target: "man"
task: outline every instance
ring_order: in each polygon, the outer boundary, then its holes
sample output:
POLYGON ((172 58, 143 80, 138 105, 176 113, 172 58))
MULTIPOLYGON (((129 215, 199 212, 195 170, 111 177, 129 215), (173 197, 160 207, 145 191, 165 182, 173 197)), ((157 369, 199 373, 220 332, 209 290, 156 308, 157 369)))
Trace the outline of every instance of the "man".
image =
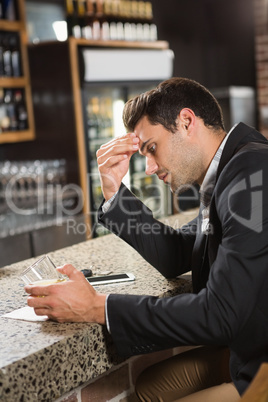
POLYGON ((124 123, 129 133, 102 146, 97 153, 103 193, 105 201, 100 209, 100 221, 114 233, 120 227, 120 236, 134 248, 167 278, 173 278, 191 269, 194 293, 160 299, 148 296, 122 295, 104 295, 96 293, 70 264, 60 269, 72 280, 64 286, 26 287, 27 292, 34 296, 38 295, 47 296, 43 298, 28 297, 28 305, 35 307, 36 314, 45 314, 59 321, 84 321, 106 323, 120 354, 128 356, 183 345, 206 345, 174 357, 147 370, 138 381, 137 392, 142 401, 237 401, 249 384, 262 362, 268 361, 268 165, 268 142, 260 133, 240 122, 228 135, 224 129, 221 111, 214 97, 202 86, 194 81, 182 78, 174 78, 161 83, 156 89, 136 97, 127 103, 124 110, 124 123), (146 174, 155 174, 171 187, 172 191, 178 193, 188 185, 196 183, 200 184, 201 206, 199 216, 180 230, 166 229, 165 225, 155 221, 150 211, 121 183, 128 169, 130 158, 137 150, 146 157, 146 174), (141 231, 142 225, 158 225, 157 234, 141 231), (139 228, 138 233, 127 225, 128 218, 135 219, 139 228))

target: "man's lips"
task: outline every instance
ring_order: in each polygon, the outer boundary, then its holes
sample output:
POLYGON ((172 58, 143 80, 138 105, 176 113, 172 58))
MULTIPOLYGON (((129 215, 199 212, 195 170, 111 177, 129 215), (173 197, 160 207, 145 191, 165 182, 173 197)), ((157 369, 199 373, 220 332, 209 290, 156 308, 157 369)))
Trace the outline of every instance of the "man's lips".
POLYGON ((166 177, 167 179, 168 173, 164 173, 166 174, 162 174, 158 175, 158 177, 159 179, 164 181, 165 182, 166 177))

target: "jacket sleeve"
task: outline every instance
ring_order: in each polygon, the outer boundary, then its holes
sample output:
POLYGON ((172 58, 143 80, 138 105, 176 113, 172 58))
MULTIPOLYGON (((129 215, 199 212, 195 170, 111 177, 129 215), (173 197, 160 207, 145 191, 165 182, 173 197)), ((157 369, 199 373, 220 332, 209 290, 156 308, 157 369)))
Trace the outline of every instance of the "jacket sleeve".
POLYGON ((108 210, 104 215, 99 209, 99 223, 100 223, 125 241, 141 254, 143 258, 156 268, 162 275, 168 278, 173 278, 190 270, 191 253, 195 239, 197 224, 197 219, 184 226, 180 229, 176 230, 164 224, 153 218, 152 212, 122 184, 116 197, 108 210))
POLYGON ((124 295, 110 295, 108 301, 108 312, 111 334, 120 354, 127 356, 182 345, 218 344, 232 347, 239 353, 240 349, 245 354, 260 354, 262 348, 267 348, 268 328, 267 306, 268 302, 268 184, 268 153, 251 152, 234 157, 222 173, 215 190, 214 200, 222 229, 222 240, 217 252, 217 256, 211 267, 207 286, 197 294, 184 294, 168 298, 159 298, 148 296, 124 295), (257 339, 265 339, 265 345, 257 339), (257 161, 252 169, 252 160, 257 161))

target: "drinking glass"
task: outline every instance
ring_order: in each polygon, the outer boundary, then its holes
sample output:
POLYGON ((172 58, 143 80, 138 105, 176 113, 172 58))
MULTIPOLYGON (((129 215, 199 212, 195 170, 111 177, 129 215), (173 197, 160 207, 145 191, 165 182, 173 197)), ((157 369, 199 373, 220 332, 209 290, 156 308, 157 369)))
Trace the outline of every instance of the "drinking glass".
POLYGON ((48 255, 45 255, 23 271, 20 275, 20 277, 26 285, 31 284, 42 285, 46 285, 64 281, 67 279, 59 272, 57 270, 55 265, 52 261, 48 255))

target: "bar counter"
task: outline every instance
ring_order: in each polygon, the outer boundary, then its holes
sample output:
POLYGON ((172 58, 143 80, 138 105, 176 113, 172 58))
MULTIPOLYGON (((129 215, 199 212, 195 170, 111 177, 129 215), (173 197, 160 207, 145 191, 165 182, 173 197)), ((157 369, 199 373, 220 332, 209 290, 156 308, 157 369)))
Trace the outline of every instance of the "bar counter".
MULTIPOLYGON (((0 355, 0 400, 4 402, 25 401, 29 402, 54 401, 74 389, 91 380, 96 378, 122 362, 115 350, 112 340, 105 327, 97 324, 81 323, 71 323, 61 324, 51 321, 33 322, 1 317, 6 313, 26 306, 27 295, 24 290, 24 286, 18 276, 21 271, 36 260, 36 258, 23 261, 0 269, 1 300, 0 305, 1 346, 0 355)), ((134 282, 96 286, 96 289, 104 293, 118 293, 145 294, 164 297, 191 291, 191 281, 189 276, 182 277, 175 280, 167 280, 153 268, 134 250, 115 235, 111 234, 49 253, 56 265, 71 263, 78 269, 84 269, 91 266, 95 276, 109 270, 115 273, 132 272, 136 278, 134 282)), ((197 210, 191 210, 165 219, 166 223, 177 228, 194 218, 197 214, 197 210)))

